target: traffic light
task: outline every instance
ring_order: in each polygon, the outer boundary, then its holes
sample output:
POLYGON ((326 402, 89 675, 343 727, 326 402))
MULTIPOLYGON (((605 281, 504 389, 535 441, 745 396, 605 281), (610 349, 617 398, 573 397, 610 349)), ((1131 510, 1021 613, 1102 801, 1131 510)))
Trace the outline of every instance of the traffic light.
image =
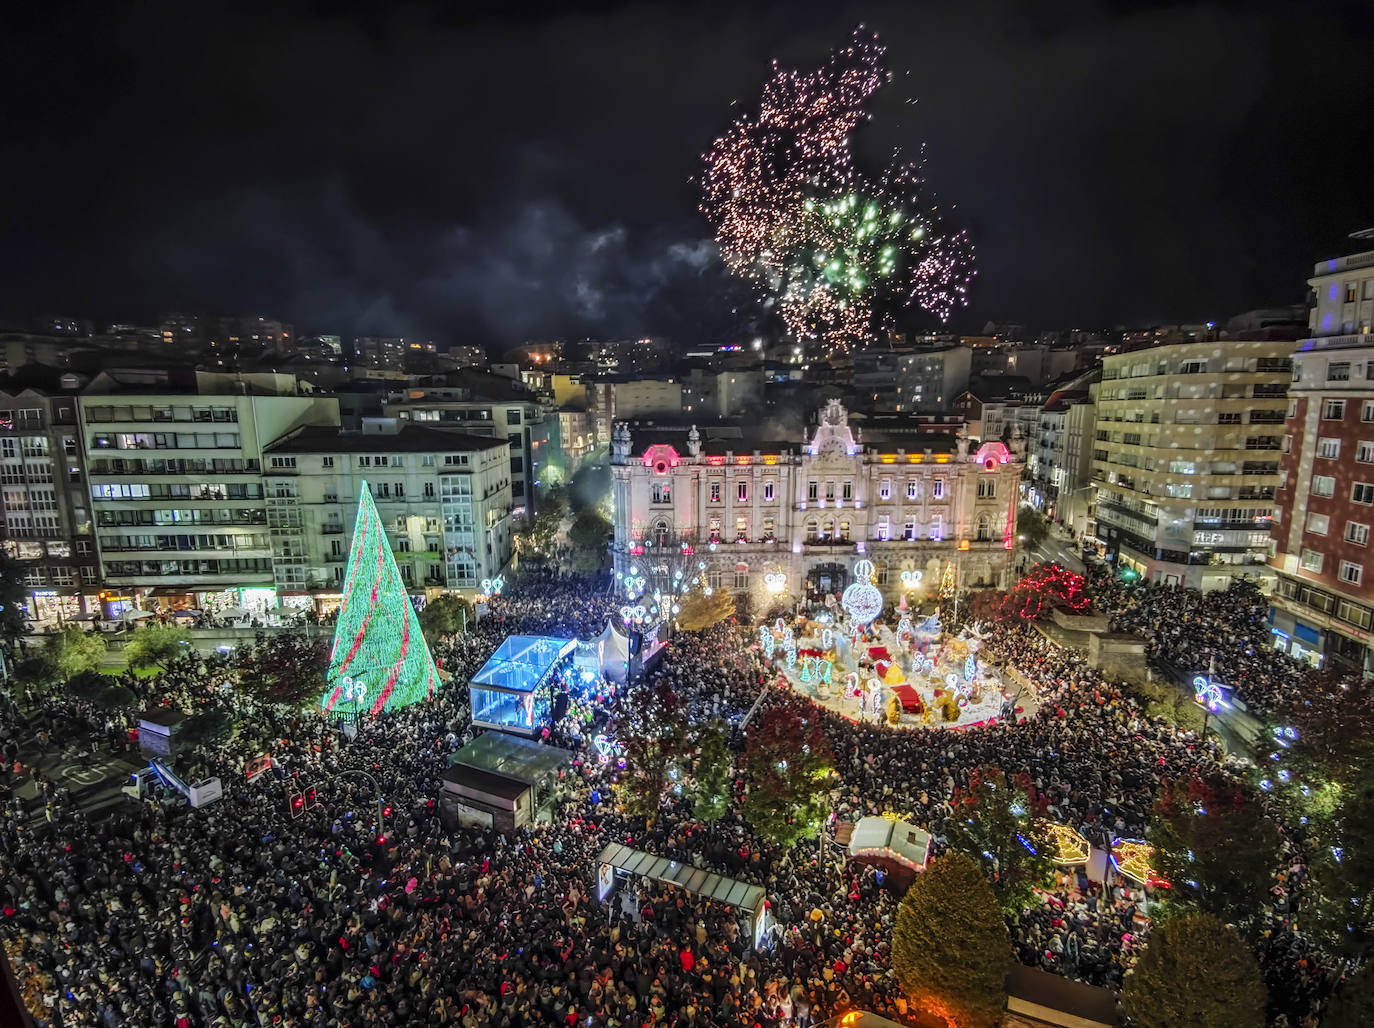
POLYGON ((287 794, 289 811, 293 819, 300 817, 304 811, 305 807, 305 799, 302 793, 297 790, 290 790, 287 794))
POLYGON ((317 791, 315 787, 309 787, 305 792, 305 806, 310 809, 314 809, 320 805, 317 799, 317 791))

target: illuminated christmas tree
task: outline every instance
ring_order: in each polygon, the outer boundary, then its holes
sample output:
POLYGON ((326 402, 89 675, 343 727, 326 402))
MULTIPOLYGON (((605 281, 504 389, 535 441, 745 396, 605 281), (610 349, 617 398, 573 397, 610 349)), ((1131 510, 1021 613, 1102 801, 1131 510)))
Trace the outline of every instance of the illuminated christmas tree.
POLYGON ((433 695, 438 683, 438 675, 398 569, 380 517, 366 482, 362 483, 338 621, 320 710, 327 715, 338 716, 362 712, 375 714, 385 709, 398 709, 433 695))
POLYGON ((956 582, 955 569, 952 562, 948 562, 943 572, 939 588, 939 595, 941 599, 948 599, 954 595, 956 588, 956 582))

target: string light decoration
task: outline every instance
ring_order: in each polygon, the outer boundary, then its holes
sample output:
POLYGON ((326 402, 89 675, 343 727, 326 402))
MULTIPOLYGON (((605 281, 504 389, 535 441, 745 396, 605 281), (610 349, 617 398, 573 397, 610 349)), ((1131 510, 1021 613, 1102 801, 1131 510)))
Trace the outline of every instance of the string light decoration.
POLYGON ((844 590, 841 599, 841 603, 855 625, 862 627, 867 626, 880 614, 883 605, 882 594, 872 583, 874 568, 872 561, 860 560, 854 564, 855 581, 844 590))
POLYGON ((907 162, 895 148, 886 167, 874 175, 857 166, 852 147, 854 130, 870 116, 865 107, 890 77, 884 46, 861 26, 820 67, 806 71, 783 69, 774 61, 772 77, 765 83, 758 109, 739 118, 704 154, 701 209, 714 228, 722 257, 732 273, 753 282, 778 309, 789 332, 798 339, 818 338, 830 354, 864 345, 893 323, 896 310, 917 306, 944 321, 967 300, 967 289, 974 275, 972 247, 965 232, 950 228, 928 194, 920 163, 907 162))
POLYGON ((333 716, 397 709, 432 696, 440 681, 366 481, 361 484, 358 508, 335 635, 321 706, 322 713, 333 716))
POLYGON ((1042 819, 1039 823, 1041 828, 1052 842, 1052 856, 1056 864, 1065 865, 1075 865, 1086 864, 1089 860, 1091 849, 1090 843, 1085 837, 1070 826, 1060 823, 1042 819))
POLYGON ((1168 886, 1168 882, 1157 874, 1152 865, 1154 853, 1153 847, 1143 840, 1121 839, 1113 839, 1110 856, 1111 863, 1119 872, 1142 884, 1168 886))
POLYGON ((1003 614, 1014 615, 1028 621, 1037 619, 1047 606, 1064 609, 1073 614, 1086 615, 1092 606, 1084 577, 1056 565, 1040 565, 1020 580, 1007 594, 999 608, 1003 614))
POLYGON ((938 594, 941 599, 949 599, 954 595, 956 588, 956 574, 954 566, 952 562, 947 562, 941 577, 938 594))

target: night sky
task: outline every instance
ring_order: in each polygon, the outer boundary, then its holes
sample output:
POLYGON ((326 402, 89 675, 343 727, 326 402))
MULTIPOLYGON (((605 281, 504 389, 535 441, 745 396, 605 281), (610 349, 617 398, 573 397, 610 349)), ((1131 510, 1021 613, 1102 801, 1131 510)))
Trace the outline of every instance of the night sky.
POLYGON ((200 1, 169 6, 34 4, 0 33, 5 115, 0 140, 0 313, 150 321, 165 311, 277 315, 308 332, 382 332, 506 346, 529 338, 666 334, 688 344, 753 331, 753 295, 727 280, 696 202, 700 155, 733 118, 732 101, 754 104, 771 61, 815 65, 861 21, 882 35, 894 72, 858 142, 872 156, 928 144, 929 178, 943 205, 955 204, 978 249, 979 279, 952 328, 977 331, 988 318, 1058 328, 1222 319, 1251 307, 1302 302, 1312 262, 1353 249, 1345 234, 1374 224, 1373 7, 1371 3, 1075 3, 975 0, 947 3, 511 4, 482 11, 463 5, 218 4, 200 1))

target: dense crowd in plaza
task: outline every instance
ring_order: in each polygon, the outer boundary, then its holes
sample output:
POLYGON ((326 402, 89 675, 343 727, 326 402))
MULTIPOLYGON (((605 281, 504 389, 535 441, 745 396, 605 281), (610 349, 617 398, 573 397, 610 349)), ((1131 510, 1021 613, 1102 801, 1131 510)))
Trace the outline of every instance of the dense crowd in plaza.
POLYGON ((1312 667, 1275 649, 1268 619, 1269 603, 1256 587, 1241 582, 1229 589, 1206 592, 1139 581, 1128 584, 1102 570, 1094 575, 1092 587, 1096 609, 1110 616, 1113 630, 1142 635, 1149 641, 1151 655, 1177 668, 1180 674, 1208 675, 1224 683, 1249 711, 1262 718, 1279 715, 1300 703, 1313 684, 1312 667))
MULTIPOLYGON (((550 740, 578 750, 578 760, 560 775, 552 820, 499 838, 491 830, 446 828, 438 813, 439 780, 453 752, 471 737, 466 689, 451 686, 429 701, 365 721, 351 742, 312 712, 236 708, 270 736, 271 771, 250 784, 242 771, 254 748, 245 738, 182 758, 188 773, 220 775, 225 797, 202 810, 150 802, 96 825, 55 796, 55 816, 34 825, 11 803, 0 837, 8 873, 0 882, 0 936, 22 941, 23 959, 54 975, 50 994, 66 1025, 177 1026, 458 1024, 465 1026, 804 1026, 861 1007, 901 1019, 907 1011, 887 958, 897 902, 874 869, 823 856, 811 842, 783 854, 757 837, 734 809, 712 825, 694 819, 689 795, 671 797, 651 826, 621 815, 613 803, 614 766, 596 761, 587 740, 612 720, 610 704, 577 705, 550 740), (766 886, 774 930, 757 951, 735 910, 647 884, 605 908, 590 895, 596 856, 612 840, 766 886), (316 789, 319 805, 292 819, 283 784, 316 789), (350 769, 373 775, 391 811, 382 837, 370 785, 350 769)), ((980 764, 1028 775, 1053 816, 1098 843, 1143 835, 1162 778, 1228 763, 1217 747, 1144 712, 1139 702, 1024 624, 1006 624, 989 640, 987 658, 1017 672, 1036 700, 1033 714, 966 731, 896 729, 849 721, 783 689, 769 688, 763 705, 789 705, 822 721, 837 763, 834 808, 841 821, 893 810, 928 828, 941 852, 954 792, 980 764)), ((1249 599, 1149 590, 1128 593, 1097 583, 1117 625, 1147 631, 1162 654, 1214 655, 1256 708, 1288 701, 1289 665, 1259 641, 1249 599), (1240 664, 1233 649, 1253 648, 1240 664)), ((1011 927, 1018 959, 1093 984, 1118 987, 1138 945, 1141 894, 1129 886, 1100 891, 1066 872, 1011 927)), ((513 583, 468 632, 437 644, 434 655, 460 687, 508 633, 593 636, 616 610, 605 584, 544 574, 513 583)), ((670 685, 698 719, 715 715, 736 722, 775 678, 747 633, 725 625, 674 640, 651 680, 670 685)), ((124 744, 127 720, 52 698, 29 725, 8 714, 0 727, 0 747, 9 763, 40 732, 49 745, 124 744)), ((1284 929, 1280 904, 1266 952, 1275 1010, 1298 1016, 1330 985, 1305 948, 1284 929)), ((155 679, 129 679, 140 699, 193 709, 234 704, 223 659, 189 658, 155 679)))

